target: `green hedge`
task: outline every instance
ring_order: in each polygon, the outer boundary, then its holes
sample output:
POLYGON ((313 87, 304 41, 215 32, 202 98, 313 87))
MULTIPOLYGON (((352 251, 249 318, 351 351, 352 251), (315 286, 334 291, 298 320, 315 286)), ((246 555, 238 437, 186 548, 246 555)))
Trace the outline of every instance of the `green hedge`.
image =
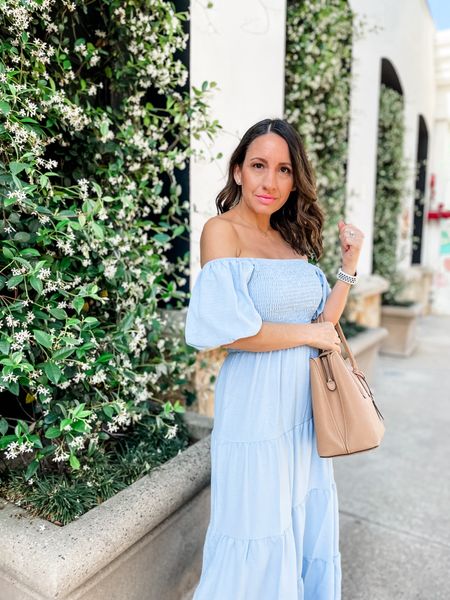
POLYGON ((0 195, 2 207, 0 269, 1 312, 0 317, 0 392, 4 398, 14 398, 24 418, 0 418, 0 456, 4 464, 21 464, 27 479, 46 473, 73 473, 94 463, 111 441, 120 439, 144 420, 167 438, 179 435, 174 420, 182 406, 193 358, 172 321, 160 309, 181 307, 188 270, 188 252, 172 264, 166 256, 178 238, 187 236, 188 203, 180 201, 181 187, 175 177, 192 155, 189 136, 214 135, 219 124, 207 118, 207 96, 214 82, 193 89, 193 100, 186 89, 187 71, 177 54, 186 47, 187 35, 182 28, 188 14, 175 11, 173 3, 165 0, 99 0, 51 3, 2 0, 0 4, 0 195))

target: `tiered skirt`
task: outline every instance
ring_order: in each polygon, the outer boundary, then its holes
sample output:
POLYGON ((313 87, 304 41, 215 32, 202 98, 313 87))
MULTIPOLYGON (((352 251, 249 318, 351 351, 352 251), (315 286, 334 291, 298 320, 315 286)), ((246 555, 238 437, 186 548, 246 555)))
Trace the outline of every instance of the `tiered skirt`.
POLYGON ((221 368, 216 384, 214 427, 211 438, 211 514, 204 545, 201 577, 192 600, 341 600, 341 565, 339 547, 338 503, 332 460, 318 456, 311 407, 308 359, 316 349, 303 346, 286 350, 266 353, 230 352, 221 368))

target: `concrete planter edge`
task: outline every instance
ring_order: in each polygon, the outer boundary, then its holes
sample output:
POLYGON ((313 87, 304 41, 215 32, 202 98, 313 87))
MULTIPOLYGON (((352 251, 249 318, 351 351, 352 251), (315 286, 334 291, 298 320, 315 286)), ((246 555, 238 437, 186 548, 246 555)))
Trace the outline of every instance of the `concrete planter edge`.
MULTIPOLYGON (((203 490, 210 485, 210 434, 214 419, 186 410, 184 417, 191 436, 195 441, 185 450, 120 492, 64 527, 60 527, 46 520, 33 517, 25 510, 0 498, 0 534, 3 549, 0 561, 0 581, 13 582, 15 587, 27 593, 22 597, 39 599, 56 598, 65 598, 135 544, 203 490)), ((0 590, 0 600, 7 599, 0 590)))
POLYGON ((348 339, 348 343, 354 355, 359 367, 363 372, 369 385, 372 383, 374 377, 376 360, 383 340, 388 336, 388 330, 383 327, 371 327, 348 339))
POLYGON ((387 328, 382 327, 378 327, 374 328, 369 328, 348 339, 349 346, 356 357, 363 352, 381 342, 388 334, 387 328))
POLYGON ((410 306, 384 305, 381 306, 381 322, 383 326, 389 330, 389 335, 379 350, 383 354, 408 357, 412 354, 416 347, 416 326, 417 318, 424 315, 424 308, 422 302, 416 302, 410 306))

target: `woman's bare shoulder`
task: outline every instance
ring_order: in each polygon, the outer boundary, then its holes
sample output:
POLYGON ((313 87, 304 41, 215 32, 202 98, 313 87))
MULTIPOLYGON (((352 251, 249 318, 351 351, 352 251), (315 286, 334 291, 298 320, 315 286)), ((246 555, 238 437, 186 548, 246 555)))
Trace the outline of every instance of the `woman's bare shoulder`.
POLYGON ((238 255, 238 237, 232 222, 227 218, 222 215, 216 215, 208 219, 205 223, 202 230, 200 241, 201 267, 208 261, 215 258, 234 257, 238 255))

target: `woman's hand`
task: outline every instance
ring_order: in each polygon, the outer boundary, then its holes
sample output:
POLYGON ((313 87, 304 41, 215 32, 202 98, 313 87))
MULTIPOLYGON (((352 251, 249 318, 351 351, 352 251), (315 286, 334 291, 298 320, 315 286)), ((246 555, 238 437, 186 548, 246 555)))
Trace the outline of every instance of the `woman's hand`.
POLYGON ((322 322, 308 324, 308 332, 309 336, 308 345, 323 350, 335 350, 341 353, 340 339, 334 325, 331 321, 320 321, 322 322))
POLYGON ((338 224, 339 228, 339 236, 341 245, 342 261, 342 270, 352 276, 357 270, 357 265, 364 237, 363 232, 354 225, 346 223, 341 219, 338 224))

